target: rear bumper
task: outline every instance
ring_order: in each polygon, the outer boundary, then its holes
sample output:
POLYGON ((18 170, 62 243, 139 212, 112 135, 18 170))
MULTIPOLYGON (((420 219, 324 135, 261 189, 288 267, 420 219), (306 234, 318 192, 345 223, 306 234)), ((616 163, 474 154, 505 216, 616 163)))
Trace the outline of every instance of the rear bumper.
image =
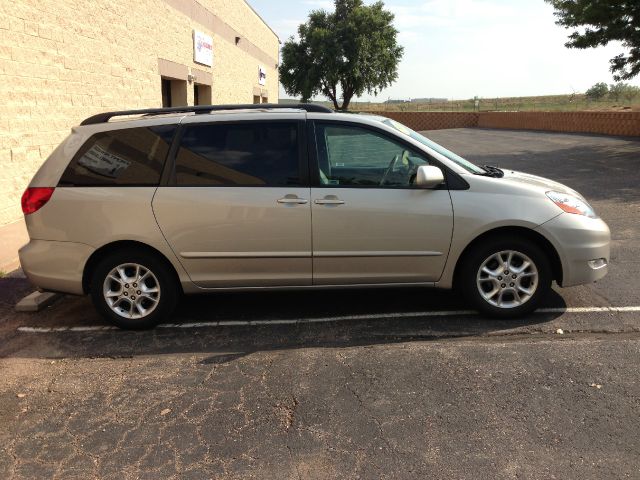
POLYGON ((89 257, 95 249, 88 245, 80 243, 42 240, 32 240, 19 250, 20 263, 26 276, 33 284, 41 289, 74 294, 83 294, 82 280, 84 267, 89 257))
POLYGON ((559 255, 562 265, 562 279, 561 286, 566 287, 591 283, 602 278, 607 274, 610 257, 610 231, 605 222, 600 219, 592 219, 574 214, 564 213, 541 225, 536 229, 551 241, 559 255), (594 265, 594 261, 604 258, 604 263, 594 265))

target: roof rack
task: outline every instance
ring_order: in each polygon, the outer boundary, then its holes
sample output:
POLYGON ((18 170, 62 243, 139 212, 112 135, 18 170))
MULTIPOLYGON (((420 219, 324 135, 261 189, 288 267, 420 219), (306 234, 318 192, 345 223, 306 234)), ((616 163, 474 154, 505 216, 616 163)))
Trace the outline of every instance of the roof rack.
POLYGON ((116 117, 134 115, 156 115, 170 113, 185 113, 206 114, 214 111, 250 109, 256 110, 269 109, 297 109, 304 110, 308 112, 333 113, 333 110, 321 105, 307 103, 285 104, 276 104, 265 103, 261 104, 240 104, 218 105, 205 105, 177 107, 157 108, 130 110, 117 111, 101 113, 94 115, 82 121, 80 125, 88 125, 108 122, 112 118, 116 117))

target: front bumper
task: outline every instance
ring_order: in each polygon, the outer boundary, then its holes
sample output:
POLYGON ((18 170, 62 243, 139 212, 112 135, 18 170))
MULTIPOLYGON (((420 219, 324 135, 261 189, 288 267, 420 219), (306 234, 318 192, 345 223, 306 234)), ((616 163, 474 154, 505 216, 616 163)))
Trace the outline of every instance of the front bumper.
POLYGON ((88 245, 80 243, 42 240, 33 239, 19 250, 20 262, 23 270, 28 279, 36 286, 45 290, 75 294, 83 294, 82 280, 84 268, 88 259, 95 249, 88 245))
POLYGON ((594 219, 570 213, 563 213, 535 229, 551 241, 559 255, 562 265, 562 281, 558 283, 563 287, 592 283, 602 278, 607 274, 610 257, 610 231, 606 223, 600 219, 594 219), (604 258, 605 263, 593 261, 604 258))

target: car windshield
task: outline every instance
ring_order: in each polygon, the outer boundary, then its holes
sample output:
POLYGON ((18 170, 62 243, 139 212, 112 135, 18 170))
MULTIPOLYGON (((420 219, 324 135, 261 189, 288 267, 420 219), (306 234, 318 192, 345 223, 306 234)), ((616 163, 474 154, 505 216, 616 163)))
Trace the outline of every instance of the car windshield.
POLYGON ((486 174, 485 170, 479 167, 460 156, 452 152, 440 145, 432 141, 415 131, 398 122, 388 118, 384 118, 381 122, 408 136, 434 150, 468 171, 475 174, 486 174))

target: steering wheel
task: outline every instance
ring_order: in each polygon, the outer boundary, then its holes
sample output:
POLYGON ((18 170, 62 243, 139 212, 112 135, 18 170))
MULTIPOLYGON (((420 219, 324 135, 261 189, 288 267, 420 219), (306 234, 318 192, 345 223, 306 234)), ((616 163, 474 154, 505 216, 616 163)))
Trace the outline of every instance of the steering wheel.
POLYGON ((400 158, 400 154, 396 154, 392 159, 389 164, 382 177, 379 183, 380 186, 384 185, 389 175, 393 170, 395 166, 400 158))
POLYGON ((397 154, 393 157, 388 166, 379 183, 380 186, 383 186, 387 180, 388 176, 394 171, 396 165, 401 158, 404 163, 408 163, 409 152, 405 149, 401 154, 397 154))

